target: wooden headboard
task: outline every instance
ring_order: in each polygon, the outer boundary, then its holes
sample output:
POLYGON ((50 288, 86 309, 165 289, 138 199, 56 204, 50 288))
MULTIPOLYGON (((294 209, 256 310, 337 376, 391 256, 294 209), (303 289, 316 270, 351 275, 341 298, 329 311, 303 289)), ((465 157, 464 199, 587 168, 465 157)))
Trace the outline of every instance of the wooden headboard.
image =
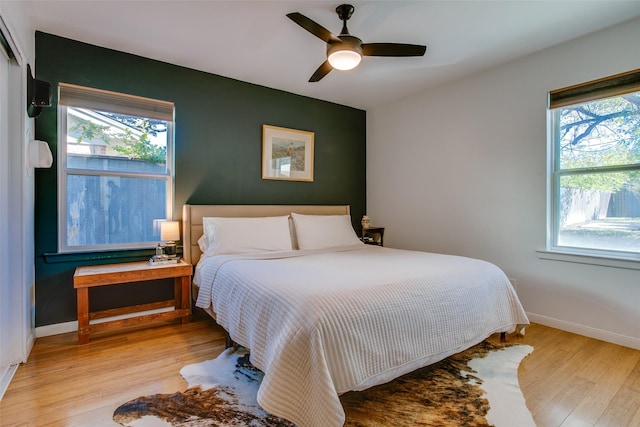
POLYGON ((293 213, 312 215, 350 215, 350 205, 344 205, 193 205, 185 204, 183 208, 182 220, 183 224, 183 258, 188 262, 195 265, 201 256, 201 251, 198 245, 198 239, 203 235, 203 217, 262 217, 287 215, 293 213))

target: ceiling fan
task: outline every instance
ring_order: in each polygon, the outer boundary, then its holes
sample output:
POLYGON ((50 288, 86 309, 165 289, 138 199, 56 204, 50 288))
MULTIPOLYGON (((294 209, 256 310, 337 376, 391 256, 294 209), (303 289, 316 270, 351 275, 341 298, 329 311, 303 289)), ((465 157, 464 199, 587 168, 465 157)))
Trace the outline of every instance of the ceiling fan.
POLYGON ((426 51, 426 46, 422 45, 391 43, 362 43, 361 39, 349 34, 347 27, 347 21, 352 15, 355 9, 353 5, 343 4, 336 8, 339 19, 343 21, 343 25, 340 35, 336 36, 328 30, 307 17, 297 12, 290 13, 285 15, 303 28, 327 43, 327 59, 314 73, 308 82, 316 82, 320 80, 335 68, 341 70, 349 70, 355 68, 360 62, 363 56, 407 57, 412 56, 423 56, 426 51))

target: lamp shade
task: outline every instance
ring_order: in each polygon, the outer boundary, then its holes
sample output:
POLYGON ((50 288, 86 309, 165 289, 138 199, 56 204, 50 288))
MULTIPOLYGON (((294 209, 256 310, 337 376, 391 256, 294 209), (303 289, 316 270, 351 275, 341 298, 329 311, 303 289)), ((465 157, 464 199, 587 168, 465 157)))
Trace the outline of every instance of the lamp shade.
POLYGON ((160 239, 164 241, 175 241, 180 239, 180 229, 178 221, 165 221, 160 224, 160 239))

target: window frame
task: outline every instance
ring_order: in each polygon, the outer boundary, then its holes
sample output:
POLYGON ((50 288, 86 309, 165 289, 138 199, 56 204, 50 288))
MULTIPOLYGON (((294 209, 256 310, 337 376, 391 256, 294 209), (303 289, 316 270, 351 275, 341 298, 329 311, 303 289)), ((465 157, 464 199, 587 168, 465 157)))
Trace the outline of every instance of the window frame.
POLYGON ((144 178, 163 179, 166 183, 166 220, 173 220, 175 213, 174 204, 175 166, 174 104, 170 102, 69 84, 60 82, 58 88, 58 166, 57 170, 58 180, 58 195, 57 199, 58 213, 58 253, 76 253, 156 248, 158 241, 75 246, 68 246, 67 241, 67 176, 72 175, 130 178, 144 178), (155 118, 167 121, 166 170, 164 174, 158 174, 126 171, 68 168, 67 145, 67 107, 82 108, 148 118, 155 118))
POLYGON ((547 220, 546 251, 538 251, 540 258, 625 268, 640 269, 640 252, 633 252, 558 245, 558 240, 560 229, 560 190, 561 178, 565 176, 615 172, 640 171, 640 164, 609 165, 580 168, 570 168, 561 169, 560 164, 559 112, 560 108, 640 91, 640 69, 548 92, 547 118, 547 220))

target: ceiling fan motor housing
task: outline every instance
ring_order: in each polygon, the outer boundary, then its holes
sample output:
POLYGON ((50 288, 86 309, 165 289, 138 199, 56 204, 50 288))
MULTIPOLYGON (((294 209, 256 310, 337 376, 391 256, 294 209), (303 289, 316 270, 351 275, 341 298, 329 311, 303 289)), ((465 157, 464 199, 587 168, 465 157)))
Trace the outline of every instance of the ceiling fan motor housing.
POLYGON ((329 41, 327 44, 327 56, 329 56, 336 51, 347 50, 353 51, 357 53, 362 57, 362 43, 361 39, 351 35, 345 36, 339 36, 340 42, 329 41))

